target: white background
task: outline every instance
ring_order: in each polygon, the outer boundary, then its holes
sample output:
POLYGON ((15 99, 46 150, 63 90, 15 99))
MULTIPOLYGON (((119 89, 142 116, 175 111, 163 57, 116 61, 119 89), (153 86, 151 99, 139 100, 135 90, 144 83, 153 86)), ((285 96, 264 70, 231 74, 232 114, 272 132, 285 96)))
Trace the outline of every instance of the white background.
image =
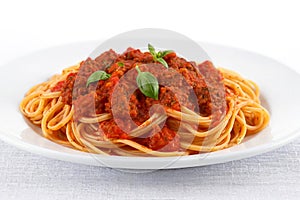
POLYGON ((121 1, 110 0, 102 1, 79 1, 75 0, 71 1, 54 0, 48 1, 36 1, 32 0, 20 1, 12 0, 0 2, 0 41, 1 51, 0 64, 31 51, 55 45, 80 41, 106 39, 119 33, 138 28, 165 28, 179 32, 195 40, 216 43, 238 47, 258 52, 276 59, 292 67, 299 66, 300 38, 300 9, 298 1, 284 0, 280 1, 274 0, 267 1, 251 0, 247 1, 233 0, 189 1, 185 0, 171 1, 154 0, 146 1, 133 1, 129 0, 121 1))
MULTIPOLYGON (((0 0, 0 65, 18 57, 37 50, 57 45, 76 42, 80 41, 106 39, 119 33, 139 28, 164 28, 179 32, 195 40, 233 46, 257 52, 273 58, 300 72, 300 8, 298 1, 285 0, 281 1, 272 0, 268 1, 250 0, 246 1, 236 0, 174 1, 153 0, 147 1, 114 0, 106 1, 64 1, 60 0, 44 1, 27 0, 23 1, 6 1, 0 0)), ((86 195, 79 190, 84 188, 89 199, 97 197, 97 181, 99 185, 99 193, 102 199, 122 197, 130 199, 134 197, 134 187, 139 191, 141 199, 160 199, 173 199, 181 197, 171 187, 164 175, 169 176, 168 180, 173 181, 172 186, 178 181, 178 188, 182 183, 187 193, 181 192, 182 197, 189 199, 193 197, 188 195, 194 193, 222 197, 222 191, 226 191, 237 199, 241 197, 251 199, 251 195, 258 199, 267 197, 272 198, 279 198, 282 193, 286 199, 291 193, 295 199, 299 191, 299 174, 299 139, 294 145, 288 146, 271 154, 246 160, 207 168, 189 169, 185 171, 175 171, 159 172, 159 177, 148 175, 133 176, 109 171, 109 170, 63 163, 58 161, 53 161, 50 168, 47 159, 16 150, 8 145, 4 149, 5 155, 9 155, 11 159, 6 158, 1 160, 5 168, 0 176, 7 178, 8 183, 0 178, 0 182, 8 188, 1 186, 0 192, 7 193, 9 197, 16 197, 21 198, 24 191, 24 198, 53 199, 69 196, 73 198, 86 195), (193 183, 201 184, 192 174, 196 172, 204 177, 203 182, 208 179, 207 187, 197 188, 193 183), (69 195, 65 194, 64 183, 74 193, 69 195), (230 179, 223 180, 224 184, 218 184, 223 181, 217 179, 224 174, 230 179), (189 183, 183 181, 184 177, 183 173, 193 181, 189 183), (164 181, 158 183, 158 187, 154 187, 153 183, 159 178, 164 181), (243 184, 243 180, 249 180, 249 187, 243 184), (23 158, 27 169, 21 166, 23 158), (148 184, 154 192, 146 190, 148 184), (56 179, 62 185, 55 186, 56 179), (122 192, 127 191, 125 195, 119 192, 118 187, 122 192), (198 191, 188 191, 190 187, 198 191), (106 183, 100 181, 104 177, 106 183), (18 180, 26 181, 20 184, 18 180), (267 161, 271 156, 272 162, 267 161), (149 197, 148 192, 154 195, 149 197), (22 156, 20 158, 14 152, 22 156), (25 178, 19 178, 24 174, 25 178), (56 172, 62 170, 61 174, 56 172), (120 181, 122 185, 117 186, 120 181)))

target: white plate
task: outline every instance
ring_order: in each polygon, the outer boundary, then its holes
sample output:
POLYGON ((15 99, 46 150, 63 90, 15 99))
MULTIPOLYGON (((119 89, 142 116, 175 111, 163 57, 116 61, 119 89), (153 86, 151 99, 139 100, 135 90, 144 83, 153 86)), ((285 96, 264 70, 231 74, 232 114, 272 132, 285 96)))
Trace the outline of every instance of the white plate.
POLYGON ((271 121, 268 127, 257 135, 248 138, 239 145, 228 149, 212 153, 195 155, 181 157, 155 158, 149 157, 145 158, 139 157, 100 156, 88 153, 81 152, 58 145, 44 138, 31 129, 25 121, 18 109, 18 106, 24 94, 32 85, 45 80, 53 74, 60 73, 62 69, 86 58, 89 54, 99 43, 97 42, 85 42, 83 43, 71 44, 52 48, 36 52, 27 56, 21 58, 1 67, 0 82, 0 92, 1 96, 0 111, 0 139, 8 143, 28 151, 51 158, 90 165, 105 166, 116 168, 142 169, 180 168, 215 164, 240 159, 260 154, 277 148, 294 140, 299 134, 300 125, 299 121, 300 105, 300 96, 298 88, 300 84, 300 76, 289 68, 269 58, 243 50, 211 44, 201 44, 208 53, 216 65, 235 70, 247 78, 254 80, 261 88, 263 105, 267 107, 271 115, 271 121))

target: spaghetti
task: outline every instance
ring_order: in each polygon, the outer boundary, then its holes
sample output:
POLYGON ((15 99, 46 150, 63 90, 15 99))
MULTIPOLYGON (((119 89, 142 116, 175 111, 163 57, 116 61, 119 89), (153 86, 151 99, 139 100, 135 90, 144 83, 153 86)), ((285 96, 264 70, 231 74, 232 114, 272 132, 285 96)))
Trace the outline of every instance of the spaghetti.
POLYGON ((198 65, 179 57, 174 52, 166 54, 163 58, 169 66, 168 70, 154 59, 149 52, 142 52, 137 49, 128 48, 123 54, 117 54, 111 50, 102 54, 94 60, 89 58, 74 66, 64 69, 60 75, 55 75, 48 80, 33 87, 28 91, 20 104, 21 113, 34 124, 41 127, 43 136, 57 143, 82 151, 106 155, 141 156, 179 156, 221 150, 241 143, 246 136, 257 133, 266 127, 270 119, 268 111, 260 104, 259 95, 259 88, 254 82, 245 79, 237 73, 223 68, 215 69, 211 62, 207 61, 198 65), (147 71, 157 78, 159 83, 158 100, 144 95, 135 81, 138 72, 134 69, 138 65, 143 72, 147 71), (101 70, 110 76, 87 84, 88 79, 94 72, 101 70), (155 66, 161 67, 158 71, 155 66))

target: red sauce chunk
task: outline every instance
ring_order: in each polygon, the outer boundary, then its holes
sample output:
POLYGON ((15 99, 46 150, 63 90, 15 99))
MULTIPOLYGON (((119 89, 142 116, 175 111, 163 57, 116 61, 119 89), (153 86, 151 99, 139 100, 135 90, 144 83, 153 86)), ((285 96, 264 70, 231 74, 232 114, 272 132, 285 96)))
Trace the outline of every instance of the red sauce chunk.
POLYGON ((158 105, 180 111, 182 106, 186 107, 205 116, 215 114, 215 124, 219 121, 224 114, 226 109, 224 102, 225 93, 222 76, 218 70, 214 68, 213 64, 209 61, 197 65, 195 62, 190 62, 177 56, 174 52, 165 56, 164 59, 168 64, 169 68, 167 69, 159 63, 153 60, 152 55, 148 52, 142 52, 138 49, 128 48, 124 53, 118 54, 111 50, 103 53, 95 59, 89 58, 81 63, 78 73, 73 73, 69 74, 65 81, 58 82, 50 91, 61 91, 63 102, 69 105, 73 105, 75 112, 75 120, 85 117, 91 117, 96 114, 111 113, 114 117, 111 119, 99 123, 99 129, 108 139, 132 139, 154 150, 163 151, 180 151, 180 138, 176 131, 171 129, 166 122, 158 131, 153 130, 144 134, 142 138, 132 138, 128 133, 132 130, 146 121, 154 113, 151 113, 154 105, 158 105), (134 68, 138 65, 142 72, 143 71, 152 73, 157 79, 159 83, 159 93, 158 100, 145 96, 138 88, 136 81, 137 72, 134 68), (111 75, 110 78, 91 83, 88 87, 86 85, 88 77, 97 70, 102 70, 111 75), (118 88, 117 92, 113 91, 118 88), (113 101, 115 105, 111 105, 113 101))

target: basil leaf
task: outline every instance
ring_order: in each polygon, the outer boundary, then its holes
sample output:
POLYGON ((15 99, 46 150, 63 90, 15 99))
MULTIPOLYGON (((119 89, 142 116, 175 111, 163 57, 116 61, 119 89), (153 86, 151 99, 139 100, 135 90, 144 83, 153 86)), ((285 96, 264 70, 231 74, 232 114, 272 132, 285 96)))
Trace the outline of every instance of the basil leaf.
POLYGON ((152 56, 155 57, 156 57, 156 55, 155 48, 150 44, 148 44, 148 49, 152 56))
POLYGON ((160 62, 165 68, 169 68, 167 62, 162 58, 157 58, 156 61, 160 62))
POLYGON ((137 86, 138 84, 139 89, 145 96, 150 97, 156 100, 158 100, 159 86, 158 81, 154 75, 152 73, 148 72, 141 72, 138 66, 136 66, 136 70, 138 71, 138 74, 136 78, 137 86))
POLYGON ((156 58, 158 58, 162 57, 162 52, 160 50, 158 53, 157 51, 156 58))
POLYGON ((167 63, 167 62, 162 58, 168 54, 173 52, 172 50, 168 50, 164 51, 155 52, 155 48, 150 44, 148 44, 148 49, 152 56, 153 56, 153 60, 159 62, 165 66, 163 67, 169 68, 168 64, 167 63))
POLYGON ((171 53, 173 53, 173 51, 171 50, 168 50, 161 52, 161 57, 163 57, 171 53))
POLYGON ((106 73, 105 71, 100 70, 98 71, 97 71, 90 75, 87 81, 86 86, 87 87, 90 85, 88 84, 101 80, 105 80, 111 77, 111 75, 106 73))
POLYGON ((124 65, 124 63, 123 62, 119 62, 117 63, 119 67, 123 67, 124 65))

